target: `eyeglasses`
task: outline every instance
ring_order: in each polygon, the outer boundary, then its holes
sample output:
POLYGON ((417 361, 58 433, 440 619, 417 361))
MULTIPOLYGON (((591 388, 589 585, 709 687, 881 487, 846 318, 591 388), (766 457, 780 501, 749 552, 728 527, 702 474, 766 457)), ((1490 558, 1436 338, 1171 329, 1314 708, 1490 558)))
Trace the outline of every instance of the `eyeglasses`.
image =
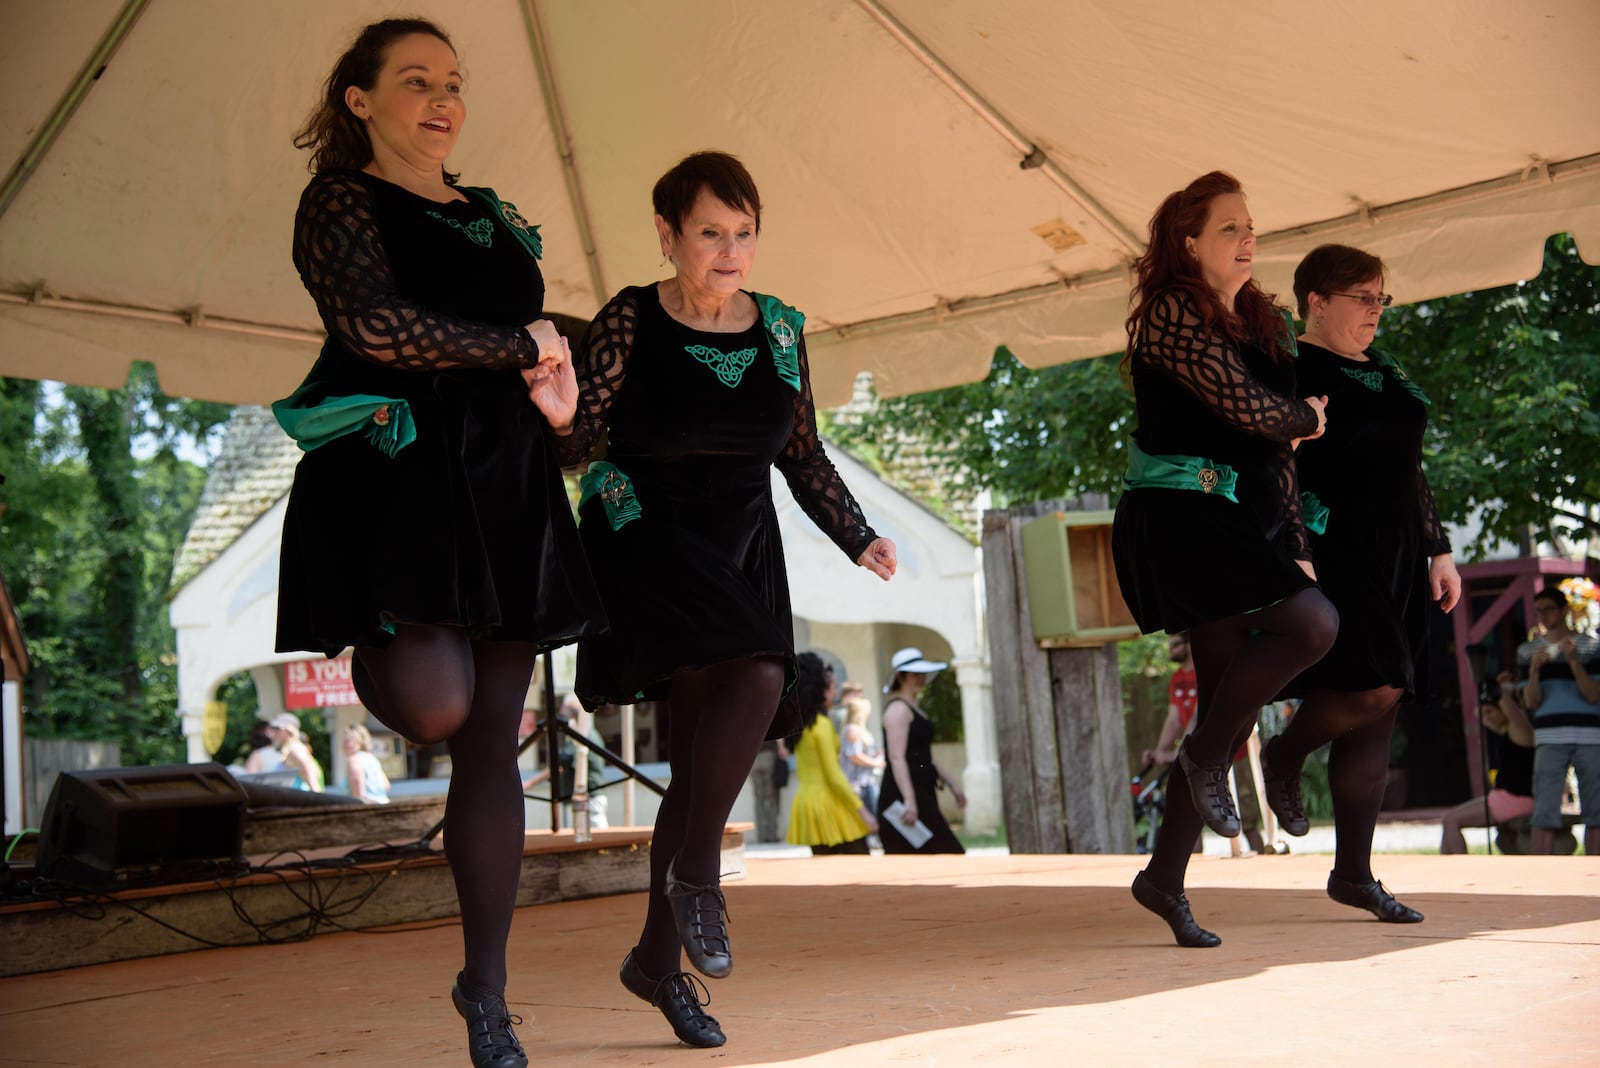
POLYGON ((1388 308, 1393 302, 1393 295, 1385 294, 1374 295, 1350 293, 1330 293, 1329 296, 1341 296, 1356 300, 1366 307, 1377 307, 1388 308))

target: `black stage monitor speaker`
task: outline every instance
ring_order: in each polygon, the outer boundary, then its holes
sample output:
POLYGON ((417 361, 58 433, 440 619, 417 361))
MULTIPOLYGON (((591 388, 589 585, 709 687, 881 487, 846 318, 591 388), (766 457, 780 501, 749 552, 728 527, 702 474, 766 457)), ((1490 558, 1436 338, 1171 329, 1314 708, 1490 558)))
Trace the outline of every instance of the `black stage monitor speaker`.
POLYGON ((222 765, 211 763, 62 772, 56 780, 44 811, 36 857, 37 875, 83 885, 105 885, 123 878, 177 871, 199 862, 234 861, 241 855, 246 804, 244 791, 222 765))

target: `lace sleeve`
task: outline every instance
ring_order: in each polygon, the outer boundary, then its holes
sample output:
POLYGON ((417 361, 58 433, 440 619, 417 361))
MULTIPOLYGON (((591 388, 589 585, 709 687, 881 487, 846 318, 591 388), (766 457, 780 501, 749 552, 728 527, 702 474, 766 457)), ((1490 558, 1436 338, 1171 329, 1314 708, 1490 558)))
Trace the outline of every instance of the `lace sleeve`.
POLYGON ((592 455, 605 429, 610 407, 621 390, 625 379, 625 365, 633 347, 638 319, 638 302, 634 291, 625 289, 614 297, 595 318, 579 343, 574 359, 574 371, 577 379, 578 397, 572 432, 564 438, 553 437, 557 459, 562 466, 572 466, 583 462, 592 455))
POLYGON ((1294 559, 1309 561, 1314 560, 1301 509, 1297 466, 1294 449, 1286 442, 1277 447, 1277 482, 1285 518, 1282 537, 1285 546, 1294 559))
POLYGON ((538 355, 526 331, 430 314, 401 296, 377 224, 372 195, 354 176, 326 172, 317 176, 303 193, 295 221, 293 258, 303 282, 313 298, 327 331, 360 357, 406 371, 428 371, 470 368, 497 369, 531 366, 538 355))
POLYGON ((817 434, 813 398, 810 386, 808 357, 802 333, 799 342, 798 358, 801 387, 796 399, 794 425, 788 442, 774 463, 785 477, 795 499, 813 522, 854 562, 877 537, 826 453, 817 434))
POLYGON ((1452 547, 1438 514, 1435 502, 1424 473, 1419 455, 1416 471, 1416 490, 1418 498, 1419 514, 1422 519, 1422 539, 1425 550, 1430 557, 1451 553, 1452 547))
POLYGON ((1141 326, 1138 354, 1168 375, 1232 426, 1282 443, 1315 432, 1317 416, 1309 404, 1271 391, 1248 371, 1236 347, 1226 339, 1214 339, 1191 304, 1176 293, 1167 293, 1152 302, 1141 326))

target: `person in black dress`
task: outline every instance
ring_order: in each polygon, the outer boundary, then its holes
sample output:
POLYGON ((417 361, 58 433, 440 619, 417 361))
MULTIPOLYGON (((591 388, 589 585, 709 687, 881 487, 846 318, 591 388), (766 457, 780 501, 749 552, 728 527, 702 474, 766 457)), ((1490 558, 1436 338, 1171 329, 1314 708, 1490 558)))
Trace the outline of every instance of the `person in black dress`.
POLYGON ((965 849, 940 811, 936 790, 947 785, 959 806, 965 808, 966 798, 956 780, 936 763, 931 753, 934 731, 932 720, 918 707, 916 699, 937 672, 946 668, 946 663, 926 660, 919 649, 910 646, 895 653, 890 664, 889 699, 883 708, 883 727, 888 767, 878 801, 880 836, 885 853, 965 853, 965 849), (913 846, 896 825, 910 827, 921 821, 934 835, 920 846, 913 846), (904 802, 898 821, 883 814, 897 802, 904 802))
POLYGON ((311 179, 295 219, 293 259, 328 331, 328 340, 306 383, 274 411, 307 450, 296 471, 283 530, 276 648, 336 654, 353 645, 353 677, 361 701, 377 718, 414 743, 448 742, 452 767, 443 842, 460 900, 465 959, 451 998, 467 1021, 470 1058, 480 1068, 519 1068, 527 1063, 504 1000, 506 949, 521 869, 525 831, 516 734, 537 652, 603 626, 603 610, 584 561, 541 409, 517 372, 525 370, 543 385, 557 368, 571 368, 566 346, 544 314, 535 229, 487 190, 462 187, 443 169, 466 115, 458 58, 444 33, 427 21, 406 19, 368 25, 337 63, 296 145, 311 150, 311 179), (330 413, 365 411, 362 426, 341 435, 328 431, 330 413))
POLYGON ((676 268, 672 279, 623 289, 601 310, 578 349, 575 373, 554 378, 576 409, 570 426, 555 422, 568 462, 581 462, 609 432, 605 461, 591 463, 581 480, 580 531, 610 618, 611 633, 580 643, 575 690, 586 705, 668 700, 670 785, 658 812, 651 848, 651 878, 645 928, 621 967, 624 987, 660 1008, 681 1040, 696 1046, 720 1046, 726 1039, 680 964, 680 950, 707 977, 725 977, 733 966, 719 874, 725 821, 764 740, 795 735, 801 722, 792 692, 796 666, 788 585, 771 486, 774 464, 804 510, 850 559, 887 581, 896 569, 895 547, 870 528, 817 438, 801 314, 776 299, 742 289, 756 252, 761 208, 755 184, 741 163, 722 152, 689 155, 661 177, 652 193, 661 252, 676 268))
POLYGON ((1294 681, 1286 693, 1304 699, 1283 733, 1265 746, 1261 762, 1268 801, 1288 834, 1304 835, 1308 828, 1299 787, 1303 762, 1310 753, 1331 742, 1327 767, 1336 828, 1336 856, 1326 889, 1333 901, 1370 911, 1386 923, 1420 923, 1422 914, 1396 901, 1371 873, 1371 845, 1384 788, 1397 709, 1402 699, 1425 697, 1428 623, 1433 601, 1448 613, 1460 596, 1460 580, 1421 465, 1427 398, 1392 359, 1371 347, 1380 317, 1391 298, 1382 292, 1386 272, 1380 258, 1350 246, 1323 245, 1309 253, 1295 270, 1294 289, 1305 330, 1299 339, 1296 373, 1302 388, 1327 396, 1339 419, 1321 439, 1303 444, 1297 456, 1304 508, 1310 516, 1311 543, 1321 587, 1340 612, 1340 633, 1329 654, 1294 681))
POLYGON ((1251 279, 1254 238, 1241 187, 1231 176, 1213 171, 1166 198, 1151 220, 1148 251, 1136 262, 1137 282, 1125 363, 1134 389, 1138 426, 1129 445, 1129 471, 1113 524, 1113 555, 1124 598, 1143 633, 1188 631, 1197 675, 1197 725, 1182 743, 1169 783, 1169 806, 1151 860, 1132 885, 1136 901, 1168 922, 1180 946, 1217 946, 1221 939, 1195 924, 1183 887, 1188 862, 1202 823, 1231 838, 1241 831, 1227 783, 1228 765, 1253 728, 1258 710, 1330 647, 1338 627, 1337 613, 1317 588, 1300 514, 1293 446, 1323 432, 1324 399, 1295 400, 1291 333, 1283 314, 1251 279))

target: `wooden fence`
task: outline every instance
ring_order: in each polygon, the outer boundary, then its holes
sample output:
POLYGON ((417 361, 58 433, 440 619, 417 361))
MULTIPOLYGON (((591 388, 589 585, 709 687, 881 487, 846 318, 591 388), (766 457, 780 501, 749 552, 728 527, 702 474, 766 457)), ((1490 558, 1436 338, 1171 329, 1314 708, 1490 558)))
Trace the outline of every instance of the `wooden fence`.
POLYGON ((121 766, 120 745, 113 743, 60 739, 29 739, 24 740, 23 758, 24 826, 38 828, 50 792, 60 772, 121 766))

